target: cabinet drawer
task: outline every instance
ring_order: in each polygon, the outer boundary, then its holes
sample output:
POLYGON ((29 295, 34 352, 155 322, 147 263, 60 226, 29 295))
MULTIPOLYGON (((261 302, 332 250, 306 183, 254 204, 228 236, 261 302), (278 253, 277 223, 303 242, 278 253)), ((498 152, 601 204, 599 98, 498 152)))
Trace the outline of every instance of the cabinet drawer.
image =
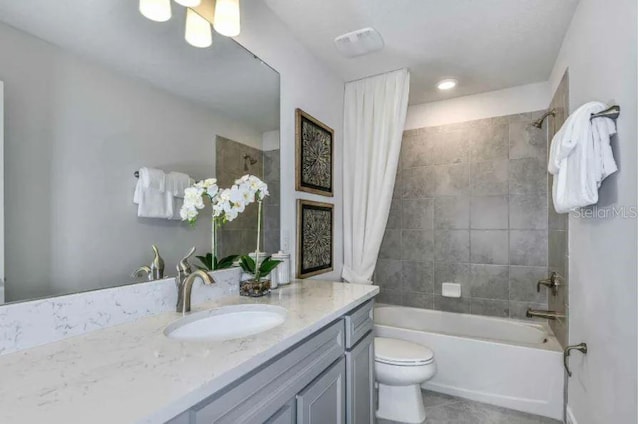
POLYGON ((373 300, 371 300, 344 316, 345 328, 345 333, 346 339, 345 344, 347 349, 350 349, 358 343, 368 332, 372 330, 374 325, 373 318, 373 300))
POLYGON ((222 424, 261 423, 273 415, 314 379, 344 354, 344 328, 341 319, 290 349, 241 380, 225 391, 202 402, 191 410, 191 422, 195 424, 222 424))

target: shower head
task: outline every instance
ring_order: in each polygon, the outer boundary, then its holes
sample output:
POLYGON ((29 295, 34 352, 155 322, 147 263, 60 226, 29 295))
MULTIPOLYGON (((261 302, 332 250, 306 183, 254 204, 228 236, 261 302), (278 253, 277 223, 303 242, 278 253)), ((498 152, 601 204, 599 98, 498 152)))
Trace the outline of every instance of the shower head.
POLYGON ((254 158, 248 154, 246 154, 243 156, 244 162, 244 171, 249 171, 249 167, 250 165, 254 165, 257 163, 257 159, 254 158))
POLYGON ((538 119, 530 124, 531 126, 536 128, 541 129, 544 121, 543 119, 538 119))
POLYGON ((551 109, 545 113, 538 119, 531 123, 530 126, 540 129, 542 128, 545 119, 549 116, 553 116, 557 115, 555 109, 551 109))

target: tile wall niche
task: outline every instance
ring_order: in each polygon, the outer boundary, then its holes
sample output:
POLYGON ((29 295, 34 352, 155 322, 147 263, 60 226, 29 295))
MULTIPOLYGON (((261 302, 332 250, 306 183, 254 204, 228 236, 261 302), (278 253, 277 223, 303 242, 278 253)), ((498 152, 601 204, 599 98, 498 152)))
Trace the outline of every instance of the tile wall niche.
MULTIPOLYGON (((549 309, 560 312, 568 316, 569 311, 568 300, 569 281, 568 270, 568 214, 556 214, 551 196, 553 179, 549 175, 548 182, 548 257, 549 271, 559 273, 561 277, 561 284, 556 296, 549 290, 548 295, 549 309)), ((568 73, 565 73, 551 101, 550 107, 556 110, 556 116, 549 118, 549 146, 553 135, 558 131, 568 116, 569 94, 568 73)), ((566 348, 568 336, 568 322, 566 318, 561 320, 549 321, 551 327, 562 346, 566 348)))
POLYGON ((546 309, 547 293, 536 293, 536 282, 548 275, 548 229, 546 161, 547 155, 547 129, 533 129, 529 124, 543 113, 539 111, 405 131, 391 209, 374 279, 381 288, 380 302, 424 308, 524 319, 527 307, 546 309), (441 297, 442 282, 460 283, 462 290, 462 298, 441 297))

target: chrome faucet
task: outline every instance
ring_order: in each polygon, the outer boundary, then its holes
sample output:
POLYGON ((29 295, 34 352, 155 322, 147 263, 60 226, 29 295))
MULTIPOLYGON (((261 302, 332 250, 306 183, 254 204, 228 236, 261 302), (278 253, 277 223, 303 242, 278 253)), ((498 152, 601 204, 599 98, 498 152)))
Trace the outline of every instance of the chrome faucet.
POLYGON ((144 275, 146 275, 148 280, 150 281, 154 280, 153 279, 150 266, 141 266, 135 271, 131 274, 131 277, 134 278, 140 277, 144 275))
POLYGON ((548 319, 550 320, 563 319, 567 316, 559 312, 546 310, 536 310, 528 308, 525 316, 529 318, 534 317, 538 317, 548 319))
POLYGON ((191 265, 189 262, 189 258, 195 253, 196 249, 194 245, 184 258, 182 258, 176 267, 178 274, 176 277, 176 285, 178 288, 178 302, 176 305, 176 312, 181 312, 183 313, 191 311, 191 289, 193 288, 193 284, 199 276, 201 278, 204 284, 213 284, 215 282, 207 272, 203 270, 199 270, 194 272, 191 271, 191 265))
POLYGON ((559 288, 561 279, 560 275, 556 272, 552 272, 548 279, 539 280, 537 284, 537 292, 539 293, 541 289, 541 286, 545 286, 551 289, 553 296, 557 295, 558 288, 559 288))
POLYGON ((146 274, 149 281, 158 280, 163 278, 164 274, 164 262, 162 258, 156 245, 152 245, 152 249, 154 253, 154 258, 152 261, 150 266, 141 266, 134 272, 130 275, 134 278, 139 277, 146 274))
POLYGON ((188 275, 192 273, 192 268, 188 260, 196 251, 195 245, 179 262, 176 267, 178 273, 176 282, 178 287, 188 275))
POLYGON ((191 308, 191 293, 193 284, 198 276, 202 279, 204 284, 211 285, 215 283, 214 279, 204 270, 198 270, 188 274, 181 282, 179 276, 176 279, 178 291, 178 297, 176 309, 177 312, 190 312, 191 308))

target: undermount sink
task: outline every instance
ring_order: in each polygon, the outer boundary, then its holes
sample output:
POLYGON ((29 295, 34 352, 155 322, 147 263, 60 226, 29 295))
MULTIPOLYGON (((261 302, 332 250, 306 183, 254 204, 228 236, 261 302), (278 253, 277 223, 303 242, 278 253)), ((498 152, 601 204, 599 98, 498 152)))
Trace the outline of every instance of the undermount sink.
POLYGON ((287 309, 278 306, 268 305, 233 305, 195 313, 172 323, 165 328, 164 335, 172 339, 190 341, 222 341, 245 337, 260 333, 281 325, 287 316, 287 309))

